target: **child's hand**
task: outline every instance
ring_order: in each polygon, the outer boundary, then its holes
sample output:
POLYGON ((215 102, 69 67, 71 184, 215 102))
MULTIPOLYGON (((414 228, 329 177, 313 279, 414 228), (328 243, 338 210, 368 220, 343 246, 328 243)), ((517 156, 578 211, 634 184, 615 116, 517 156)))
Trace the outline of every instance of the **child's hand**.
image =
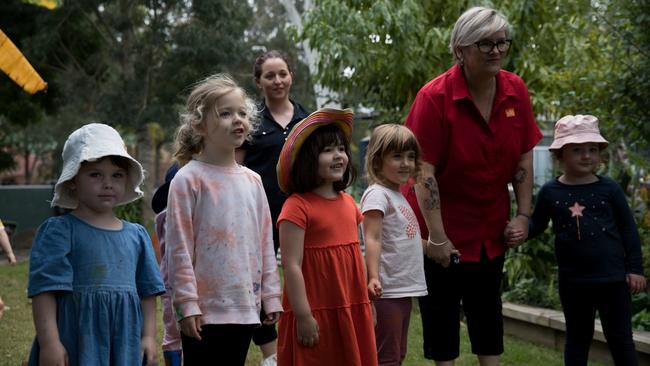
POLYGON ((514 248, 520 245, 524 242, 528 235, 528 217, 522 214, 515 216, 512 220, 508 221, 506 228, 504 230, 504 236, 506 240, 506 245, 510 248, 514 248))
POLYGON ((626 276, 626 281, 629 287, 632 294, 636 294, 641 292, 645 290, 646 286, 646 278, 642 275, 630 273, 629 272, 626 276))
POLYGON ((15 265, 17 261, 16 262, 16 258, 13 252, 7 254, 7 259, 10 265, 15 265))
POLYGON ((300 317, 296 317, 297 335, 297 339, 298 343, 304 346, 309 347, 315 346, 319 341, 319 328, 318 324, 311 314, 306 315, 308 316, 300 317))
POLYGON ((143 359, 143 364, 147 366, 156 366, 158 363, 158 359, 156 342, 154 337, 148 336, 144 336, 141 340, 141 355, 143 359))
POLYGON ((181 330, 184 334, 188 336, 196 339, 200 341, 201 339, 200 333, 201 331, 201 327, 200 323, 201 317, 200 315, 190 316, 185 318, 180 321, 181 330))
POLYGON ((267 325, 271 325, 276 323, 279 319, 281 312, 272 312, 274 313, 266 314, 266 318, 263 320, 263 324, 267 325))
POLYGON ((377 299, 381 297, 383 293, 382 294, 382 289, 381 284, 379 280, 375 278, 369 280, 368 285, 368 292, 371 299, 377 299))
POLYGON ((56 342, 51 342, 44 345, 40 345, 39 366, 68 366, 69 364, 67 352, 65 348, 61 342, 57 340, 56 342))

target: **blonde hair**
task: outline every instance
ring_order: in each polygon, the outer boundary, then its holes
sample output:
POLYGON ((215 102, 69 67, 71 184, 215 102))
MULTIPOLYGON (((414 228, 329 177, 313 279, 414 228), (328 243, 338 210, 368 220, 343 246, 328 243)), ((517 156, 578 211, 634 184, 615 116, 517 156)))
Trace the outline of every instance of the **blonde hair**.
POLYGON ((449 46, 455 62, 459 64, 460 60, 456 52, 457 48, 471 45, 499 31, 504 31, 508 39, 511 33, 511 27, 505 16, 496 10, 484 7, 472 7, 463 13, 456 22, 451 34, 450 44, 449 46))
POLYGON ((187 99, 185 109, 180 116, 181 124, 177 131, 175 140, 176 148, 174 156, 178 161, 180 166, 185 165, 195 154, 199 154, 204 148, 204 138, 201 132, 201 127, 211 115, 218 120, 219 113, 216 106, 219 98, 232 92, 239 92, 244 100, 249 121, 247 140, 259 124, 258 117, 258 112, 253 101, 241 87, 227 74, 214 74, 195 84, 187 99))
POLYGON ((381 172, 384 157, 391 152, 397 152, 399 153, 411 150, 415 152, 415 169, 412 176, 418 180, 421 168, 421 149, 413 132, 404 126, 397 124, 385 124, 377 127, 372 132, 365 156, 365 167, 368 181, 370 184, 384 182, 381 172))

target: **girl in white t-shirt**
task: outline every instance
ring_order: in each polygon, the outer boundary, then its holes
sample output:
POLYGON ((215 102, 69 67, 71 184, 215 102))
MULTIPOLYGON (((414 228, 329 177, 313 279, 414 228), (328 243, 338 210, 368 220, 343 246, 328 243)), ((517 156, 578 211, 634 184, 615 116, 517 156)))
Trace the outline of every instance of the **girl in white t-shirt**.
POLYGON ((405 183, 411 178, 417 178, 420 170, 421 153, 416 138, 409 129, 397 124, 387 124, 376 127, 371 136, 367 150, 365 165, 370 185, 365 192, 361 200, 361 209, 364 215, 363 226, 363 234, 366 247, 366 261, 368 277, 368 290, 377 313, 376 336, 379 365, 401 365, 407 350, 407 338, 412 302, 412 297, 425 296, 427 292, 423 266, 423 249, 417 220, 409 204, 399 190, 400 185, 405 183))

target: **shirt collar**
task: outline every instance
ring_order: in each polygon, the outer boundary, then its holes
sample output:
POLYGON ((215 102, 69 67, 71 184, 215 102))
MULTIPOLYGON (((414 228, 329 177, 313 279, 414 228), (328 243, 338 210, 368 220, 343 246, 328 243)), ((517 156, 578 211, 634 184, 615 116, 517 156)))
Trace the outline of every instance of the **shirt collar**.
MULTIPOLYGON (((468 86, 460 65, 457 64, 452 67, 450 77, 454 101, 462 99, 471 99, 468 86)), ((515 91, 515 89, 503 70, 500 70, 496 75, 497 88, 495 98, 495 102, 510 96, 514 97, 518 97, 518 95, 515 91)))
MULTIPOLYGON (((302 110, 302 106, 291 99, 289 99, 290 103, 293 105, 294 109, 293 115, 291 120, 289 124, 294 123, 296 120, 299 121, 303 119, 303 114, 309 114, 302 110)), ((258 100, 258 110, 263 118, 265 118, 271 121, 275 121, 270 111, 266 106, 264 99, 258 100)))

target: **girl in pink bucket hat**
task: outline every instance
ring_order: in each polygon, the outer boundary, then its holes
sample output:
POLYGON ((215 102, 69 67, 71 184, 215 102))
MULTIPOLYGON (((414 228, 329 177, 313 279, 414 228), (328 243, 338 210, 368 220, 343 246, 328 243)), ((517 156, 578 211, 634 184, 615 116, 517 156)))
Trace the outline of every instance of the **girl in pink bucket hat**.
POLYGON ((282 149, 277 167, 279 186, 286 194, 291 194, 284 204, 278 220, 280 241, 285 280, 283 306, 285 310, 279 321, 278 366, 317 366, 322 365, 377 366, 377 357, 371 307, 366 287, 366 275, 358 237, 358 227, 363 217, 353 198, 343 190, 354 180, 354 171, 350 163, 350 143, 353 115, 352 110, 322 109, 311 114, 292 129, 282 149))
POLYGON ((564 357, 566 365, 587 365, 589 349, 593 335, 595 314, 597 310, 615 365, 637 365, 638 361, 632 339, 631 314, 631 295, 643 291, 646 287, 638 230, 622 189, 614 180, 595 173, 601 161, 601 151, 609 145, 599 132, 597 117, 589 115, 569 115, 560 119, 555 126, 554 140, 550 149, 561 165, 562 175, 548 182, 540 189, 532 216, 529 223, 529 239, 539 235, 546 229, 550 219, 555 237, 555 253, 558 264, 560 297, 566 321, 566 333, 564 357))

